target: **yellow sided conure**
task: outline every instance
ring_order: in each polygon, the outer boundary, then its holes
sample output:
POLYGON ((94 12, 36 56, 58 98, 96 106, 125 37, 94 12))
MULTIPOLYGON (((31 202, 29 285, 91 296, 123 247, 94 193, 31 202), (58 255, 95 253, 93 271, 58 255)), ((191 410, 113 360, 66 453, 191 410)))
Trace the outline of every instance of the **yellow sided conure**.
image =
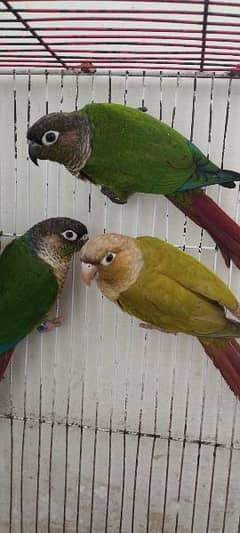
POLYGON ((143 327, 163 330, 169 332, 182 332, 197 337, 206 352, 220 371, 233 392, 240 398, 240 346, 234 337, 240 337, 240 322, 226 318, 225 307, 240 320, 240 304, 227 286, 212 271, 192 257, 169 244, 157 238, 145 236, 134 238, 116 234, 100 235, 86 243, 80 251, 81 267, 81 277, 88 285, 94 278, 102 293, 113 302, 118 303, 122 310, 144 321, 143 327))
MULTIPOLYGON (((56 300, 57 296, 63 285, 73 254, 78 251, 86 241, 88 237, 86 226, 74 219, 58 217, 45 220, 35 225, 20 237, 15 239, 6 246, 0 257, 0 380, 1 380, 16 345, 36 327, 45 318, 47 313, 56 300)), ((50 330, 55 326, 60 325, 61 319, 53 319, 43 324, 40 330, 45 329, 50 330)))
POLYGON ((209 160, 196 146, 175 130, 151 116, 129 107, 118 104, 99 104, 86 105, 82 110, 69 113, 52 113, 42 117, 30 127, 27 135, 29 143, 29 156, 35 164, 39 159, 55 161, 64 165, 74 175, 102 186, 101 191, 115 203, 126 203, 128 197, 136 192, 145 193, 164 194, 177 207, 195 222, 208 231, 220 249, 228 267, 231 259, 240 268, 240 227, 202 190, 207 186, 217 184, 230 188, 235 186, 234 181, 240 181, 240 173, 228 170, 223 170, 209 160))

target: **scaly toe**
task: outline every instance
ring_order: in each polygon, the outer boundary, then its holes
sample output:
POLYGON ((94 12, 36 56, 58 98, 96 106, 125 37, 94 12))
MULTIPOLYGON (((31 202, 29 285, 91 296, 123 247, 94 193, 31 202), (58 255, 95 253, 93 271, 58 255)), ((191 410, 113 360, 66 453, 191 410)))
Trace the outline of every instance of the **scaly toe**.
POLYGON ((55 318, 44 321, 37 327, 37 330, 41 333, 46 333, 50 332, 56 328, 61 326, 63 323, 63 318, 61 317, 55 317, 55 318))

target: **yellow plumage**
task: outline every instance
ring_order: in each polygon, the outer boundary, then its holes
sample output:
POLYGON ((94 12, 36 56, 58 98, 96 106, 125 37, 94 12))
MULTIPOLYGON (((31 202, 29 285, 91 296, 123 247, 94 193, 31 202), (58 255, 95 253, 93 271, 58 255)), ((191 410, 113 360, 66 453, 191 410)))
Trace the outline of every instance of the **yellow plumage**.
POLYGON ((86 244, 81 251, 81 257, 83 264, 87 265, 90 277, 96 277, 97 284, 103 294, 113 301, 118 303, 123 310, 147 323, 152 327, 170 332, 181 332, 198 337, 205 350, 220 370, 235 393, 240 396, 240 347, 233 337, 240 337, 240 322, 226 318, 225 308, 232 312, 236 317, 240 318, 240 304, 225 283, 208 268, 189 255, 154 237, 139 237, 135 239, 117 234, 106 234, 99 236, 86 244))

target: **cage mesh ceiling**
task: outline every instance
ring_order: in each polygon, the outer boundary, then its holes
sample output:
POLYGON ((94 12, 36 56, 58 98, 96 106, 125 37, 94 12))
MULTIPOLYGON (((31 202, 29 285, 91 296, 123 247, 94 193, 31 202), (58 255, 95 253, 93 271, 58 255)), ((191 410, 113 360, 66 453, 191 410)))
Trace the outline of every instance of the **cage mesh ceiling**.
POLYGON ((218 71, 239 73, 240 53, 239 49, 240 37, 240 2, 228 2, 219 0, 165 1, 142 1, 128 2, 70 1, 64 2, 44 0, 40 1, 4 1, 0 2, 1 31, 0 36, 0 68, 61 68, 87 72, 105 69, 132 69, 218 71))
POLYGON ((239 49, 240 37, 240 2, 188 0, 181 2, 177 0, 167 1, 104 2, 90 1, 86 2, 76 1, 59 2, 58 0, 26 1, 15 0, 10 2, 2 0, 0 4, 1 29, 0 38, 0 68, 18 67, 37 68, 59 68, 79 70, 86 72, 103 69, 134 69, 220 71, 239 73, 240 53, 239 49))

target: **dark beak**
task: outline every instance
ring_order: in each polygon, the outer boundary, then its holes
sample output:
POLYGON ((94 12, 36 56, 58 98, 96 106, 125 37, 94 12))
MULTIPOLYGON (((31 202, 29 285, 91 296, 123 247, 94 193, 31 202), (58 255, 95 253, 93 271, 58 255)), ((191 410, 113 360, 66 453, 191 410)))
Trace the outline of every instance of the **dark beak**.
POLYGON ((34 164, 38 166, 38 159, 40 155, 41 148, 40 144, 34 142, 30 142, 29 145, 29 155, 31 160, 34 164))

